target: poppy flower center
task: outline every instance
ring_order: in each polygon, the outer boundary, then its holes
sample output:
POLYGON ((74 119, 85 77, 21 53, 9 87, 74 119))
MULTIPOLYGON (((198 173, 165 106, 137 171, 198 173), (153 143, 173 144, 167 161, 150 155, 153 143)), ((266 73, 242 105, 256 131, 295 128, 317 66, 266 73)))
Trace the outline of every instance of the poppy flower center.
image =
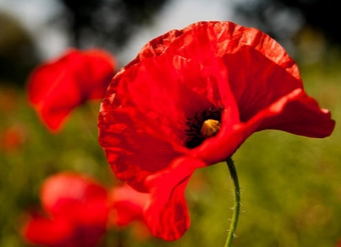
POLYGON ((186 123, 188 127, 185 131, 186 131, 187 138, 185 142, 185 146, 189 148, 194 148, 200 145, 204 140, 217 134, 220 128, 221 124, 221 115, 223 108, 221 107, 212 107, 202 111, 195 114, 192 118, 188 118, 186 123))
POLYGON ((221 124, 218 120, 210 119, 208 119, 203 122, 200 132, 201 134, 204 138, 208 138, 213 136, 217 134, 220 128, 221 124))

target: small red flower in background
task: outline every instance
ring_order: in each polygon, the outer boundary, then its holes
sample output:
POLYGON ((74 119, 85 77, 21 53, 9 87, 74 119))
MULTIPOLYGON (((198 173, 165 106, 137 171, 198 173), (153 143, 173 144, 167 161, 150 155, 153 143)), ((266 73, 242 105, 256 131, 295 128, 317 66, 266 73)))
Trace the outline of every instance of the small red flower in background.
POLYGON ((46 215, 32 215, 30 219, 23 228, 23 232, 25 239, 34 244, 52 247, 71 247, 80 246, 89 247, 96 246, 106 231, 107 227, 109 213, 108 194, 106 188, 89 178, 78 174, 68 173, 62 173, 49 177, 44 183, 41 190, 41 202, 46 215))
POLYGON ((110 191, 111 199, 112 216, 111 222, 114 226, 125 227, 133 223, 133 229, 137 237, 144 239, 150 237, 150 232, 146 224, 144 216, 144 208, 148 200, 149 196, 147 193, 141 193, 135 190, 131 187, 126 184, 122 186, 115 187, 110 191))
POLYGON ((98 123, 100 144, 106 152, 107 159, 117 177, 142 192, 150 192, 150 198, 146 210, 146 220, 154 235, 167 240, 175 240, 181 237, 189 227, 189 217, 184 192, 187 184, 194 170, 223 161, 230 157, 243 142, 254 132, 266 129, 277 129, 304 136, 321 138, 331 135, 335 124, 328 110, 321 109, 316 101, 305 93, 297 65, 277 42, 257 29, 244 27, 230 22, 198 22, 182 30, 174 30, 154 39, 144 46, 136 58, 116 74, 108 88, 107 93, 102 103, 98 123), (209 135, 202 131, 202 126, 211 120, 209 135))
POLYGON ((17 150, 23 145, 26 139, 27 135, 26 130, 23 126, 18 125, 14 125, 2 130, 0 130, 0 150, 5 152, 9 152, 17 150))
POLYGON ((49 61, 37 67, 30 76, 28 82, 28 96, 29 100, 39 115, 42 121, 50 130, 54 132, 59 130, 69 114, 73 110, 78 106, 89 100, 102 99, 109 83, 114 74, 116 63, 113 56, 104 50, 96 49, 91 49, 83 51, 75 49, 70 49, 62 56, 52 61, 49 61))
POLYGON ((45 212, 33 212, 23 227, 23 235, 26 240, 31 243, 51 247, 76 247, 80 246, 89 247, 96 246, 110 227, 116 227, 123 228, 133 223, 134 235, 140 238, 147 238, 150 234, 145 222, 143 214, 143 209, 147 201, 148 195, 134 190, 129 186, 125 185, 108 189, 92 179, 86 176, 75 173, 68 172, 64 172, 52 176, 45 180, 42 186, 40 196, 42 206, 45 212))
POLYGON ((121 227, 125 227, 131 222, 135 220, 139 220, 144 221, 143 214, 143 209, 146 203, 148 198, 148 194, 139 192, 127 185, 118 187, 114 187, 111 192, 112 199, 112 207, 114 208, 115 212, 113 219, 114 225, 121 227))

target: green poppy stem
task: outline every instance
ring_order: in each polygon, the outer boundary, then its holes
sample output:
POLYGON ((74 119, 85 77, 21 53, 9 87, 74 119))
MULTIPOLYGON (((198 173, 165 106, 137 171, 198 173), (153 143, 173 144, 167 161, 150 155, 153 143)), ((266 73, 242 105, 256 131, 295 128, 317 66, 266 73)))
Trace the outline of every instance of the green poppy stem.
POLYGON ((233 181, 234 187, 234 208, 230 226, 228 232, 227 238, 224 247, 230 247, 234 238, 234 234, 236 230, 238 222, 239 215, 240 209, 240 190, 238 178, 236 170, 233 162, 231 158, 228 158, 226 161, 230 174, 231 177, 233 181))

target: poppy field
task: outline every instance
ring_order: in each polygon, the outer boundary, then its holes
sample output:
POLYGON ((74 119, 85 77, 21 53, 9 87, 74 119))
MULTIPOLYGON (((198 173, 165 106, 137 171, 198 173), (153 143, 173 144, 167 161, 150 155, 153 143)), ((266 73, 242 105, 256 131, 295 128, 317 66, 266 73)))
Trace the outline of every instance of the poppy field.
MULTIPOLYGON (((225 89, 226 74, 215 73, 235 64, 211 54, 212 50, 192 60, 183 58, 209 47, 194 42, 187 44, 188 36, 196 32, 204 43, 206 33, 194 25, 199 30, 168 33, 153 40, 139 54, 137 58, 123 68, 119 68, 114 56, 99 50, 79 51, 70 49, 63 57, 36 68, 27 79, 25 87, 16 87, 6 83, 0 85, 0 247, 45 246, 131 247, 175 246, 185 247, 224 246, 234 208, 234 189, 227 165, 222 160, 232 157, 238 176, 241 198, 239 219, 232 245, 242 247, 303 247, 307 246, 336 247, 341 246, 341 162, 340 143, 341 135, 339 127, 341 102, 340 71, 341 60, 326 58, 314 63, 303 62, 298 54, 296 60, 304 88, 297 86, 299 81, 295 65, 277 43, 258 31, 241 28, 247 38, 261 36, 265 43, 250 43, 252 57, 247 49, 241 51, 234 61, 247 60, 252 65, 253 59, 271 70, 268 77, 260 76, 260 80, 276 82, 284 87, 264 86, 275 91, 273 100, 266 94, 260 96, 256 81, 242 90, 254 90, 246 95, 257 99, 256 103, 245 106, 239 101, 237 106, 224 92, 233 92, 234 97, 247 101, 237 86, 225 89), (197 137, 196 122, 187 119, 191 113, 194 120, 212 118, 219 122, 219 128, 211 135, 197 137), (161 78, 165 81, 189 81, 186 87, 169 87, 164 94, 162 84, 154 83, 161 78), (231 126, 251 122, 250 127, 241 127, 241 134, 233 128, 229 129, 223 124, 231 122, 231 126), (177 121, 184 115, 190 130, 181 132, 181 123, 177 121), (223 139, 217 144, 225 144, 219 151, 213 148, 215 137, 223 139), (170 74, 169 78, 163 78, 161 73, 166 66, 170 74), (47 88, 38 84, 45 80, 51 82, 47 88), (268 53, 269 47, 275 47, 278 54, 268 53), (173 52, 184 57, 166 57, 173 52), (220 137, 223 131, 229 132, 228 138, 220 137), (192 109, 198 112, 204 109, 202 115, 195 115, 192 109), (271 60, 269 54, 282 58, 271 60), (265 108, 259 101, 267 100, 265 108), (167 46, 170 39, 175 45, 167 46), (186 101, 191 97, 196 103, 186 101), (102 85, 97 89, 95 82, 102 85)), ((247 76, 236 68, 233 77, 242 80, 247 76)), ((247 71, 251 78, 259 72, 247 71)), ((218 44, 217 54, 222 53, 218 44)))

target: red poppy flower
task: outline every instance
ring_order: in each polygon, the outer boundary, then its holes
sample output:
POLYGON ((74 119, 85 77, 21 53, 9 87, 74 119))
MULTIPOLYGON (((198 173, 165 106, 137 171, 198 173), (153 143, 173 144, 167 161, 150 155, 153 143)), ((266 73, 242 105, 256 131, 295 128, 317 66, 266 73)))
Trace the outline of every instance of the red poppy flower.
POLYGON ((69 173, 60 173, 49 178, 44 182, 41 192, 41 199, 42 205, 47 215, 32 215, 30 220, 25 225, 23 231, 25 239, 34 244, 55 247, 66 247, 83 246, 90 247, 96 245, 106 231, 109 214, 108 199, 108 194, 106 189, 96 182, 86 177, 77 174, 69 173))
POLYGON ((150 200, 146 208, 146 219, 154 235, 167 240, 179 239, 189 227, 189 218, 184 193, 186 185, 195 169, 223 161, 230 157, 243 142, 254 132, 266 129, 277 129, 304 136, 321 138, 330 135, 335 125, 328 110, 321 109, 316 101, 305 93, 297 66, 281 46, 266 34, 256 29, 244 27, 230 22, 200 22, 191 25, 182 30, 174 30, 154 39, 144 46, 135 59, 126 66, 113 78, 101 106, 98 125, 99 129, 99 143, 104 148, 107 159, 118 178, 128 183, 136 189, 150 193, 150 200))
POLYGON ((72 110, 78 106, 89 100, 101 99, 104 95, 107 87, 114 74, 115 65, 115 61, 112 55, 103 50, 97 49, 93 49, 82 51, 74 49, 70 49, 62 56, 52 61, 49 61, 37 67, 30 76, 28 82, 28 97, 30 102, 38 113, 43 123, 52 131, 58 131, 72 110))

